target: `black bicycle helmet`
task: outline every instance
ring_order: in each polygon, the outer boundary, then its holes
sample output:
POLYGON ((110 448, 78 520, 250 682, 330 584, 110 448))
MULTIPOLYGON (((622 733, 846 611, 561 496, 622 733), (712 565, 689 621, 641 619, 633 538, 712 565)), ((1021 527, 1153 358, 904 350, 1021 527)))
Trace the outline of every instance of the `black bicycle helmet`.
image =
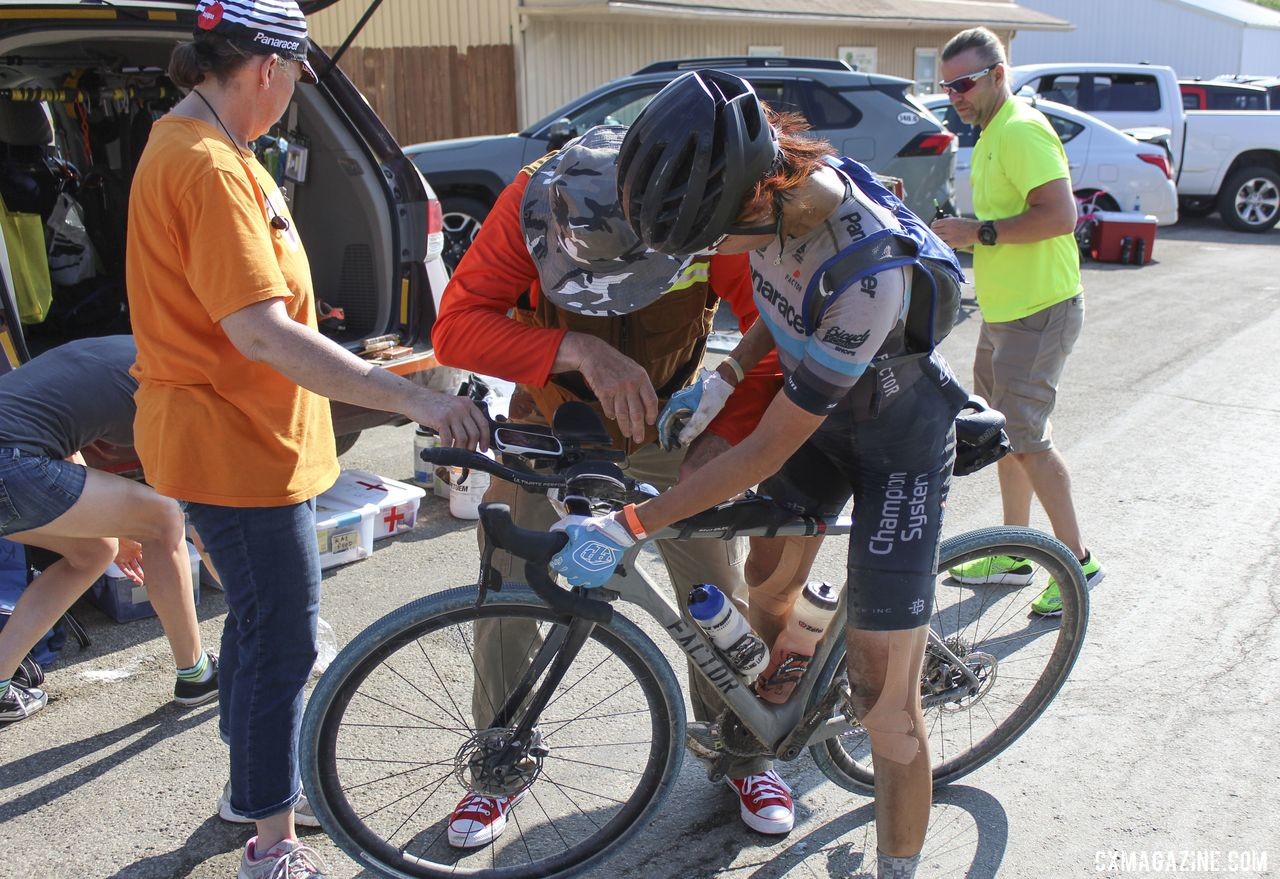
POLYGON ((631 126, 620 149, 617 170, 620 203, 628 223, 647 247, 666 254, 685 255, 706 249, 736 221, 746 195, 770 169, 778 156, 778 142, 752 86, 740 77, 710 68, 684 73, 664 87, 642 111, 631 126))

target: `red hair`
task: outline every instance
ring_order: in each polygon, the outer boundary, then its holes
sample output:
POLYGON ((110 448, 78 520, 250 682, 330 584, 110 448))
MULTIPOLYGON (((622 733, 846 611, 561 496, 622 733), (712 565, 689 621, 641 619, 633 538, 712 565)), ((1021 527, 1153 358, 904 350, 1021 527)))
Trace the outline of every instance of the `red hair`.
POLYGON ((755 218, 772 211, 776 199, 799 187, 823 165, 826 157, 836 154, 828 141, 808 133, 812 128, 801 114, 793 112, 777 112, 762 102, 768 120, 777 134, 780 154, 772 169, 759 181, 745 198, 739 215, 741 219, 755 218))

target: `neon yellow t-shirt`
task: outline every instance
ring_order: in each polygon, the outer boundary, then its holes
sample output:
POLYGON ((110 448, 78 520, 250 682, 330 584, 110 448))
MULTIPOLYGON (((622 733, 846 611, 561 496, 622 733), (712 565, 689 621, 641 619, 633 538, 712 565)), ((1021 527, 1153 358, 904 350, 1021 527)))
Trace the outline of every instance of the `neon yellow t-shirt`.
MULTIPOLYGON (((1003 105, 979 137, 972 154, 971 181, 975 214, 982 220, 998 220, 1023 214, 1027 208, 1027 194, 1049 181, 1070 177, 1064 146, 1045 117, 1038 110, 1013 97, 1003 105)), ((978 303, 987 322, 997 323, 1018 320, 1078 294, 1082 289, 1077 244, 1073 235, 1068 234, 1032 243, 983 245, 974 245, 973 266, 978 303)))

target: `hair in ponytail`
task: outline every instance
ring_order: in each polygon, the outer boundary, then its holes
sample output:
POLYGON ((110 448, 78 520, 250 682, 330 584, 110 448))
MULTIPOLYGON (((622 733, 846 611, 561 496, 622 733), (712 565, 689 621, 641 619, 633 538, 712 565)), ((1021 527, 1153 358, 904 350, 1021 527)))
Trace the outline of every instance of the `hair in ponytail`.
POLYGON ((221 83, 237 71, 248 59, 248 55, 220 35, 212 34, 200 34, 195 39, 177 44, 171 56, 168 72, 171 80, 179 87, 187 90, 205 81, 210 75, 221 83))

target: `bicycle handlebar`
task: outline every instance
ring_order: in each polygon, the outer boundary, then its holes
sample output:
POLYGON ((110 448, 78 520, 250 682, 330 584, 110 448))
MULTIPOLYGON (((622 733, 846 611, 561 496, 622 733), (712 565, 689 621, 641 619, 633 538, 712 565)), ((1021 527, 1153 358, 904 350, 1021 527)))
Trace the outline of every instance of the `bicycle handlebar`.
POLYGON ((525 570, 529 587, 555 611, 597 623, 607 623, 612 619, 613 608, 606 602, 572 593, 557 586, 548 572, 548 566, 553 556, 567 544, 568 536, 561 531, 550 532, 521 528, 513 523, 508 504, 486 503, 479 507, 480 522, 486 536, 493 546, 525 560, 525 570))
POLYGON ((425 462, 443 466, 453 466, 481 471, 525 488, 540 489, 564 487, 567 481, 562 477, 541 475, 507 466, 478 452, 460 448, 435 447, 422 450, 419 455, 425 462))

